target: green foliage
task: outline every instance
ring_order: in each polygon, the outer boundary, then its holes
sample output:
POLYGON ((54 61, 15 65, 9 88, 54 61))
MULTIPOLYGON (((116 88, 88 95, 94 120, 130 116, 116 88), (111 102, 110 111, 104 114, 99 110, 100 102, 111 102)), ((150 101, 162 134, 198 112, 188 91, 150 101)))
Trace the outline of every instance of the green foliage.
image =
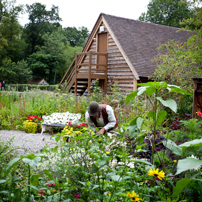
POLYGON ((147 11, 146 13, 142 13, 140 17, 139 16, 139 20, 153 23, 175 27, 179 27, 183 26, 180 23, 185 19, 187 19, 195 17, 194 12, 191 6, 190 2, 186 1, 176 0, 151 0, 148 5, 147 7, 147 11))
POLYGON ((53 5, 52 6, 51 10, 49 11, 46 10, 46 5, 45 5, 38 3, 34 3, 31 5, 26 5, 28 14, 29 16, 30 23, 28 23, 25 27, 23 31, 23 37, 25 41, 28 45, 26 51, 28 55, 30 55, 37 51, 37 46, 43 46, 44 42, 43 35, 47 33, 51 34, 52 32, 57 30, 60 25, 58 22, 62 20, 59 16, 59 12, 58 7, 57 7, 53 5))
MULTIPOLYGON (((196 119, 191 119, 187 120, 181 120, 180 122, 181 128, 178 130, 171 131, 169 134, 170 138, 172 138, 174 142, 182 143, 186 140, 187 141, 192 141, 192 140, 201 138, 201 134, 200 136, 201 130, 201 126, 202 122, 196 119)), ((193 151, 190 147, 190 151, 187 151, 187 156, 191 154, 189 153, 196 155, 197 157, 197 153, 194 152, 198 152, 199 156, 201 152, 201 150, 199 153, 199 150, 195 151, 193 151)))
POLYGON ((22 60, 23 56, 23 52, 25 45, 25 44, 21 39, 21 34, 22 32, 20 24, 18 22, 17 18, 19 14, 22 10, 22 6, 15 6, 15 0, 9 1, 9 2, 4 0, 0 2, 0 14, 1 12, 0 20, 0 80, 3 81, 12 83, 13 82, 19 82, 22 76, 28 77, 29 79, 29 70, 24 69, 25 65, 24 64, 22 68, 22 63, 18 63, 18 61, 22 60), (16 76, 17 73, 19 73, 19 76, 16 76))
MULTIPOLYGON (((202 50, 201 52, 202 37, 201 39, 202 33, 201 27, 202 21, 201 14, 202 10, 199 6, 195 8, 196 13, 196 17, 185 20, 184 23, 186 25, 186 29, 192 30, 196 29, 191 34, 189 38, 185 43, 181 43, 171 40, 166 44, 161 46, 160 48, 164 53, 157 56, 153 60, 156 64, 156 69, 152 79, 159 81, 165 81, 171 84, 179 85, 182 88, 186 88, 191 93, 193 88, 193 83, 192 78, 199 78, 202 76, 201 67, 202 63, 201 56, 202 50)), ((194 7, 194 4, 191 6, 194 7)))
POLYGON ((26 83, 31 78, 44 78, 51 84, 58 83, 61 79, 75 56, 76 51, 80 53, 89 34, 87 28, 83 27, 78 29, 69 27, 62 29, 62 27, 59 23, 61 20, 58 7, 53 5, 50 10, 47 10, 45 5, 38 3, 34 3, 31 5, 26 5, 26 11, 29 17, 29 23, 22 29, 18 22, 18 16, 23 10, 23 5, 15 6, 15 0, 8 1, 4 0, 0 2, 0 7, 2 15, 0 17, 0 80, 9 83, 26 83))
POLYGON ((180 174, 180 173, 188 170, 195 169, 198 167, 200 168, 201 165, 202 167, 202 160, 200 160, 193 158, 187 158, 185 159, 179 160, 178 163, 177 167, 177 171, 176 175, 180 174))
POLYGON ((22 60, 16 63, 11 61, 10 59, 5 59, 4 61, 3 59, 2 67, 0 67, 0 72, 2 72, 0 78, 1 79, 5 81, 7 83, 11 83, 9 84, 16 83, 25 83, 29 80, 30 80, 32 76, 31 75, 32 73, 28 67, 28 65, 26 61, 22 60))
POLYGON ((28 133, 33 133, 40 132, 41 126, 41 124, 38 124, 34 122, 31 122, 27 120, 28 121, 26 121, 23 123, 25 131, 28 133))
POLYGON ((78 29, 75 27, 68 27, 63 29, 64 35, 70 43, 70 44, 72 47, 79 46, 83 47, 84 46, 87 39, 89 35, 89 32, 87 28, 83 27, 81 27, 78 29))
POLYGON ((88 91, 88 94, 91 99, 91 101, 95 101, 99 103, 102 103, 103 98, 104 94, 102 89, 99 85, 99 79, 94 80, 92 81, 92 85, 90 87, 90 92, 91 90, 90 94, 88 91))
MULTIPOLYGON (((54 92, 50 93, 42 91, 38 91, 38 89, 32 89, 32 91, 28 91, 28 88, 26 92, 20 93, 14 91, 7 93, 0 93, 0 129, 16 129, 16 125, 23 125, 23 123, 27 118, 27 116, 34 115, 32 114, 39 116, 51 114, 54 112, 65 112, 69 111, 71 113, 82 113, 82 120, 84 120, 84 115, 88 106, 88 104, 83 97, 79 99, 79 104, 76 105, 75 101, 75 97, 69 94, 65 94, 55 93, 54 92)), ((42 87, 46 88, 46 86, 39 86, 42 87)), ((29 86, 29 90, 31 89, 29 86)))
MULTIPOLYGON (((131 113, 139 112, 129 122, 125 116, 126 123, 120 122, 119 128, 115 134, 109 133, 100 136, 94 135, 92 131, 88 130, 83 130, 79 136, 69 135, 70 141, 67 143, 62 141, 63 132, 52 136, 56 141, 60 141, 60 147, 50 148, 47 145, 43 150, 43 162, 41 155, 34 154, 22 155, 13 159, 6 165, 0 180, 0 197, 6 200, 10 200, 14 198, 18 201, 107 201, 126 201, 131 200, 129 193, 135 192, 143 201, 165 201, 170 202, 187 200, 193 198, 197 201, 200 197, 200 170, 195 169, 201 165, 201 159, 191 158, 183 159, 188 150, 194 149, 199 152, 201 145, 201 139, 191 141, 178 145, 170 139, 163 142, 167 149, 155 153, 154 158, 155 164, 159 170, 153 173, 151 177, 147 172, 153 168, 152 164, 145 159, 140 159, 140 153, 144 151, 144 146, 143 141, 148 131, 151 130, 151 125, 161 129, 161 125, 167 113, 164 109, 168 108, 176 112, 177 108, 176 103, 168 97, 171 93, 189 94, 177 86, 169 85, 164 82, 151 82, 144 84, 136 91, 130 94, 126 98, 126 104, 134 99, 135 103, 129 105, 131 113), (137 96, 141 97, 145 93, 152 103, 146 104, 145 100, 137 99, 137 96), (165 171, 165 176, 162 181, 156 178, 160 171, 165 171), (127 136, 131 139, 131 144, 125 141, 127 136), (132 155, 130 152, 133 145, 134 149, 132 155), (172 162, 174 157, 178 163, 172 162), (13 172, 17 170, 21 174, 13 172), (141 118, 140 114, 146 119, 141 118), (155 106, 157 110, 154 113, 155 106), (199 193, 198 197, 195 192, 199 193), (146 127, 147 131, 143 131, 146 127)), ((84 119, 84 114, 87 108, 90 98, 79 97, 77 105, 75 103, 75 96, 68 94, 61 94, 59 91, 53 94, 40 93, 37 91, 31 93, 25 92, 19 96, 15 91, 10 94, 4 93, 0 98, 0 120, 12 121, 12 117, 24 120, 26 116, 34 114, 39 115, 50 114, 57 111, 62 112, 68 111, 73 112, 82 113, 82 122, 84 119)), ((181 122, 189 133, 199 135, 202 133, 197 128, 200 122, 193 120, 181 122)), ((128 107, 120 103, 120 98, 115 91, 114 97, 119 100, 119 107, 128 107)))
POLYGON ((168 112, 161 110, 161 107, 159 107, 160 104, 171 109, 172 110, 176 113, 177 109, 177 105, 175 101, 172 99, 163 100, 163 98, 158 96, 161 94, 159 93, 165 89, 169 92, 166 93, 176 93, 188 95, 190 94, 188 93, 179 87, 174 85, 170 85, 165 82, 147 82, 149 83, 145 83, 137 84, 143 86, 141 87, 140 87, 135 91, 129 94, 126 98, 125 102, 126 104, 128 103, 137 96, 139 96, 145 93, 152 104, 152 108, 150 112, 148 113, 148 117, 152 118, 153 122, 152 127, 152 129, 154 133, 152 148, 152 153, 151 162, 154 163, 154 159, 155 143, 157 127, 159 125, 163 122, 168 112), (153 101, 152 98, 152 94, 153 96, 153 101))
POLYGON ((42 91, 52 91, 52 92, 56 91, 58 85, 42 85, 26 84, 6 84, 6 90, 10 91, 14 91, 21 92, 41 90, 42 91))
POLYGON ((202 15, 201 0, 195 0, 190 2, 192 7, 195 9, 195 13, 196 17, 194 18, 184 19, 182 23, 183 25, 184 27, 185 25, 186 29, 191 30, 200 30, 202 26, 202 18, 201 20, 202 15))
POLYGON ((173 40, 168 41, 168 43, 164 45, 160 46, 162 50, 166 50, 169 51, 165 54, 161 54, 156 57, 153 61, 155 62, 157 66, 154 74, 152 78, 158 81, 165 81, 170 83, 171 84, 177 85, 191 92, 193 88, 193 83, 192 78, 194 78, 201 77, 202 73, 201 68, 201 60, 197 58, 201 57, 200 56, 200 51, 198 51, 202 48, 200 47, 201 41, 200 43, 201 38, 199 35, 195 35, 190 37, 187 42, 183 44, 179 44, 179 43, 173 40))

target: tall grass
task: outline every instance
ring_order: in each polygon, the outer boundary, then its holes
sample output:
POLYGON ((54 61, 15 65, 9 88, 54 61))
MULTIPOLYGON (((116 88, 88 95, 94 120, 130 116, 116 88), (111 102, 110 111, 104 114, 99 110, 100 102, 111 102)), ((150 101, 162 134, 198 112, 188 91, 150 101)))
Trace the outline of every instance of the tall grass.
MULTIPOLYGON (((25 117, 35 115, 39 116, 52 114, 54 112, 62 112, 81 113, 82 116, 81 121, 85 121, 85 113, 88 107, 89 103, 95 99, 95 95, 89 96, 85 96, 77 97, 77 103, 75 95, 71 94, 62 93, 58 92, 56 93, 44 91, 35 91, 37 90, 21 93, 13 91, 11 92, 0 92, 0 129, 6 129, 4 130, 15 129, 19 125, 23 125, 23 123, 27 118, 25 117)), ((120 123, 125 123, 142 113, 142 109, 146 110, 148 107, 145 101, 138 99, 136 100, 135 104, 130 104, 126 106, 123 104, 126 97, 122 96, 118 98, 113 95, 109 96, 101 97, 97 101, 100 103, 110 104, 114 109, 115 113, 116 113, 120 123)))

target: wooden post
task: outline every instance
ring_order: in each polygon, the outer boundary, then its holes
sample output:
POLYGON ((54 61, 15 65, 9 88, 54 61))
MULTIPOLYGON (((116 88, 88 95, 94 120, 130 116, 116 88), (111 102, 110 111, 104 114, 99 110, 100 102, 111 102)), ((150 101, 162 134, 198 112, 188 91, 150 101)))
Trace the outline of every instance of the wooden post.
POLYGON ((92 53, 90 50, 89 55, 89 66, 88 79, 88 92, 90 95, 91 91, 90 93, 91 81, 91 69, 92 57, 92 53))
POLYGON ((105 74, 104 87, 104 95, 108 94, 107 93, 107 81, 108 67, 108 55, 106 52, 105 59, 106 57, 106 61, 105 66, 106 64, 105 69, 106 67, 105 74))
POLYGON ((136 91, 137 89, 137 81, 135 77, 133 80, 133 91, 136 91))
POLYGON ((75 96, 76 103, 77 105, 77 74, 78 60, 78 53, 76 53, 75 67, 75 86, 74 91, 76 98, 75 96))

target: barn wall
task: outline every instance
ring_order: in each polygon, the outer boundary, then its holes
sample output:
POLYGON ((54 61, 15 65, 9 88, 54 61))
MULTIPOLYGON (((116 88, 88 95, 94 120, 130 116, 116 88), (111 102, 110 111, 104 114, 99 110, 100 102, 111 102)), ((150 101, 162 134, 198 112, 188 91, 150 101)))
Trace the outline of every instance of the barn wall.
POLYGON ((116 82, 118 82, 117 88, 118 87, 122 89, 122 94, 125 94, 131 91, 133 91, 134 87, 134 76, 132 72, 126 62, 124 58, 116 45, 110 34, 108 34, 108 81, 107 94, 111 94, 110 86, 111 86, 116 82))
MULTIPOLYGON (((136 89, 136 84, 137 82, 132 72, 127 64, 125 60, 114 41, 110 34, 108 32, 108 79, 107 90, 107 94, 112 94, 110 87, 111 85, 112 87, 115 82, 119 82, 118 83, 117 87, 121 88, 122 94, 125 94, 132 91, 136 89)), ((95 36, 87 52, 90 51, 95 51, 96 53, 97 47, 96 40, 96 36, 95 36)), ((88 63, 90 58, 86 57, 85 57, 83 61, 84 63, 88 63)), ((96 60, 95 55, 91 61, 96 63, 96 60)), ((84 69, 89 67, 82 66, 81 69, 84 69)), ((94 68, 96 67, 92 67, 92 69, 94 68)))

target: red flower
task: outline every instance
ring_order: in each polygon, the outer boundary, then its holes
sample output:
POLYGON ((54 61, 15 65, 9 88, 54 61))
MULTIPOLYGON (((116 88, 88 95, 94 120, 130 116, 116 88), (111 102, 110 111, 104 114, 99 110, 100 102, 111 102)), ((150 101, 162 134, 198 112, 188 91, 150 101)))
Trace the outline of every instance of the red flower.
POLYGON ((49 183, 48 186, 50 187, 55 185, 55 183, 49 183))
POLYGON ((27 116, 27 119, 34 122, 39 123, 41 120, 41 118, 35 115, 33 116, 27 116))
POLYGON ((80 198, 80 194, 77 193, 73 195, 75 196, 73 197, 80 198))
POLYGON ((80 128, 80 125, 78 125, 77 128, 80 128))
POLYGON ((197 112, 197 115, 201 117, 202 117, 202 113, 201 112, 197 112))

